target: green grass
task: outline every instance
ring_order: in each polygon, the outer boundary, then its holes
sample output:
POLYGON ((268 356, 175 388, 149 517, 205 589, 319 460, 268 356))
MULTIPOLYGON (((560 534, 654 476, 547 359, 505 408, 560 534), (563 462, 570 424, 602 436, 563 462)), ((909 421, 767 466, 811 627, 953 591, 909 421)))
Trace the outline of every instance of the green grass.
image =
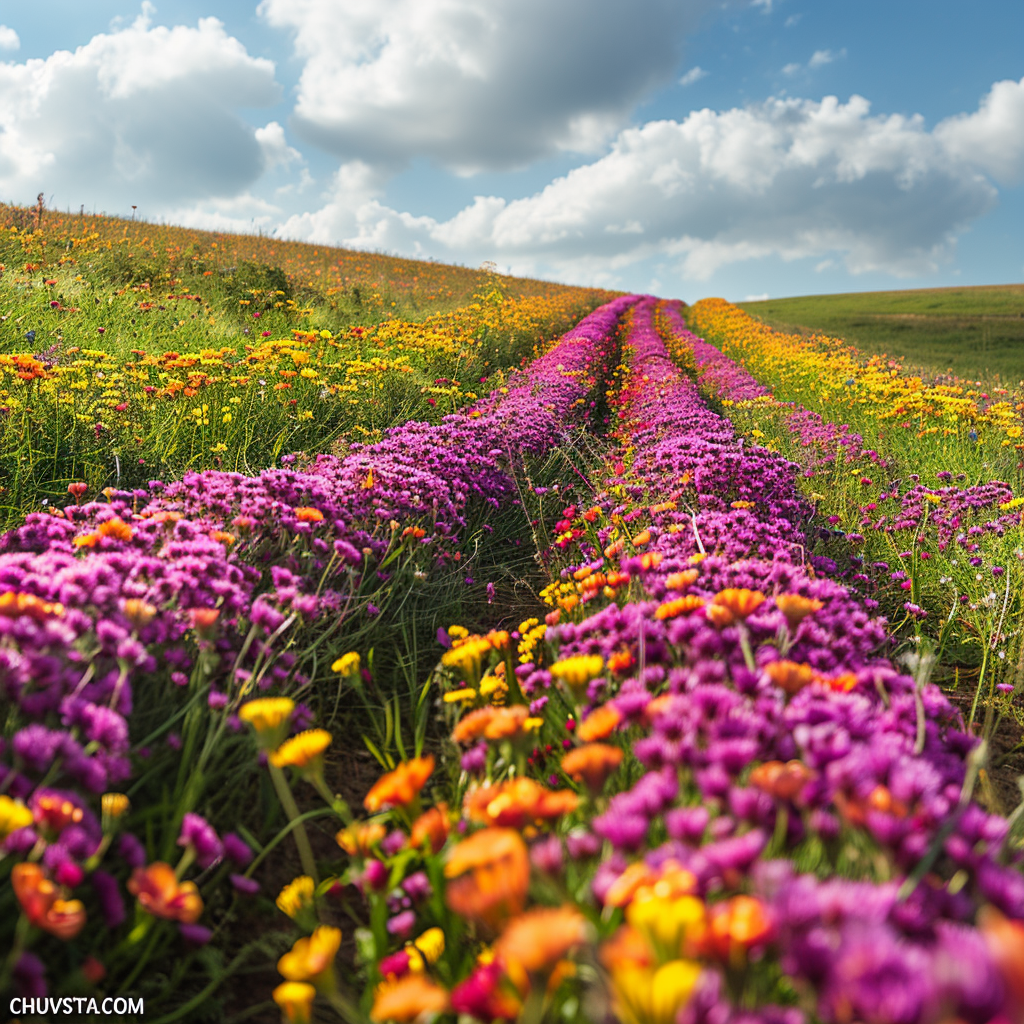
POLYGON ((903 359, 906 367, 932 374, 950 373, 970 379, 1001 382, 1008 387, 1024 381, 1024 284, 810 296, 741 303, 743 309, 777 329, 792 333, 821 333, 843 338, 867 354, 883 354, 903 359))

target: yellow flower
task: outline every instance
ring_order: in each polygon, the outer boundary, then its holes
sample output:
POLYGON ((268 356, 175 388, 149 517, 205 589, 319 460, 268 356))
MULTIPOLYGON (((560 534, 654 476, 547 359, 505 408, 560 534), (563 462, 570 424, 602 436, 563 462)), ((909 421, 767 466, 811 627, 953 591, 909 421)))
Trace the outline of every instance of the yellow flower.
POLYGON ((360 670, 360 656, 358 652, 353 651, 347 653, 335 661, 331 667, 332 671, 336 672, 344 676, 349 677, 354 676, 360 670))
POLYGON ((438 927, 433 927, 421 934, 412 944, 423 956, 429 964, 435 964, 445 952, 445 935, 442 929, 438 927))
POLYGON ((330 990, 334 985, 333 963, 341 943, 342 934, 340 929, 328 926, 319 926, 310 937, 297 940, 290 951, 280 958, 277 965, 280 973, 287 981, 308 982, 319 990, 330 990))
POLYGON ((282 889, 276 901, 277 908, 293 919, 306 908, 313 905, 315 888, 313 878, 303 875, 295 878, 282 889))
POLYGON ((563 682, 576 694, 582 694, 588 684, 602 672, 604 667, 604 659, 599 655, 575 655, 557 662, 552 665, 550 669, 551 674, 554 678, 563 682))
POLYGON ((102 816, 104 820, 116 820, 120 818, 127 812, 130 807, 130 803, 129 799, 125 794, 113 792, 104 793, 101 799, 102 816))
POLYGON ((313 776, 323 772, 323 754, 332 741, 331 734, 322 728, 304 731, 290 738, 268 755, 270 763, 279 768, 290 766, 295 768, 305 777, 313 776))
POLYGON ((24 804, 5 795, 0 795, 0 841, 4 840, 13 832, 29 826, 33 823, 33 813, 24 804))
POLYGON ((284 1021, 288 1024, 310 1024, 312 1017, 312 1006, 316 991, 312 985, 302 982, 288 981, 276 987, 273 992, 273 998, 282 1012, 284 1021))
POLYGON ((260 747, 265 750, 275 750, 283 741, 287 732, 288 721, 295 706, 290 698, 280 697, 257 698, 244 704, 239 708, 238 717, 254 727, 260 747))
POLYGON ((458 702, 468 703, 472 702, 477 696, 476 691, 471 688, 466 687, 447 692, 443 696, 444 703, 460 703, 458 702))
POLYGON ((700 965, 694 962, 679 959, 668 962, 656 969, 647 966, 627 965, 612 972, 613 984, 619 1015, 626 1024, 673 1024, 679 1012, 691 996, 700 974, 700 965))

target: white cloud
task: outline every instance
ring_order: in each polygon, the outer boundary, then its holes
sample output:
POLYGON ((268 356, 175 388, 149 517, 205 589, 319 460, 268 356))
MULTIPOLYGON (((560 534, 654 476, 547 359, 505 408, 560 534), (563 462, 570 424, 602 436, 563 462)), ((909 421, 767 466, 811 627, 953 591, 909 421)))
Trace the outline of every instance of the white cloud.
POLYGON ((846 52, 845 48, 836 53, 829 49, 819 50, 814 52, 808 63, 809 69, 815 69, 826 65, 832 63, 841 57, 845 57, 846 52))
POLYGON ((328 205, 285 222, 283 235, 474 262, 490 258, 521 271, 614 285, 617 270, 652 257, 675 259, 686 278, 703 279, 726 264, 757 258, 837 260, 853 273, 878 271, 910 276, 928 272, 949 259, 958 232, 993 206, 997 194, 986 173, 1010 179, 1024 172, 1024 144, 1005 145, 1007 138, 1024 139, 1024 83, 997 83, 975 113, 953 118, 928 131, 920 117, 872 115, 867 101, 777 99, 743 109, 692 112, 683 122, 657 121, 620 132, 607 155, 569 172, 532 196, 512 201, 483 195, 446 222, 391 209, 381 201, 382 181, 367 164, 345 164, 328 205))
POLYGON ((745 302, 754 302, 767 301, 770 297, 766 291, 765 293, 746 295, 743 300, 745 302))
POLYGON ((935 134, 954 157, 978 165, 1000 182, 1010 184, 1020 181, 1024 173, 1024 77, 1020 81, 1006 80, 994 84, 977 112, 950 118, 936 126, 935 134))
POLYGON ((17 32, 13 29, 5 25, 0 25, 0 50, 8 50, 12 51, 20 48, 20 40, 17 32))
POLYGON ((791 77, 805 70, 812 71, 832 63, 846 56, 846 48, 836 51, 828 49, 818 50, 813 53, 806 66, 799 63, 788 63, 782 69, 782 74, 791 77))
POLYGON ((262 150, 265 170, 270 170, 280 166, 286 168, 293 163, 302 161, 301 153, 287 144, 284 131, 281 125, 275 121, 271 121, 266 126, 256 129, 254 134, 257 142, 262 150))
POLYGON ((465 174, 481 169, 523 167, 534 159, 560 151, 597 152, 624 125, 633 106, 654 87, 669 82, 678 64, 680 39, 703 13, 717 6, 716 0, 565 0, 299 0, 262 0, 258 10, 272 26, 293 30, 296 53, 304 62, 292 124, 302 137, 346 159, 394 166, 421 155, 465 174))
POLYGON ((21 63, 0 63, 0 192, 6 200, 24 201, 43 191, 61 205, 95 204, 100 209, 123 210, 133 203, 152 209, 199 197, 238 194, 260 175, 274 155, 283 153, 269 124, 261 137, 238 117, 234 109, 275 103, 279 95, 272 62, 254 57, 213 18, 200 19, 196 28, 152 26, 152 5, 144 3, 142 15, 124 29, 96 36, 73 52, 63 51, 21 63))
POLYGON ((696 65, 680 77, 678 84, 682 86, 688 86, 708 76, 709 72, 696 65))

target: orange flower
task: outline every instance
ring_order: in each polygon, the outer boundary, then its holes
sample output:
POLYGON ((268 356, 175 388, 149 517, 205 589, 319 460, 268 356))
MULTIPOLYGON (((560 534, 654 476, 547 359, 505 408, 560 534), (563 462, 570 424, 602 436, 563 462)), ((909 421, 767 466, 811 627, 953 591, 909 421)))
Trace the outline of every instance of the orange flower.
POLYGON ((632 542, 635 547, 641 547, 650 543, 652 536, 649 530, 645 529, 633 537, 632 542))
POLYGON ((570 751, 562 758, 561 764, 564 771, 577 782, 582 781, 594 795, 602 790, 606 780, 619 766, 623 758, 623 752, 621 748, 602 743, 590 743, 570 751))
POLYGON ((46 792, 35 801, 34 820, 47 833, 51 835, 58 835, 71 824, 77 824, 83 820, 84 813, 82 809, 69 800, 56 794, 46 792))
POLYGON ((778 761, 766 762, 754 768, 750 775, 750 784, 776 799, 791 800, 798 797, 808 782, 815 777, 814 771, 797 759, 785 763, 778 761))
POLYGON ((621 713, 611 704, 604 704, 593 710, 579 725, 577 729, 577 735, 581 741, 586 742, 598 741, 605 739, 613 733, 622 719, 621 713))
POLYGON ((712 907, 710 925, 706 938, 708 952, 724 960, 732 960, 737 953, 744 952, 756 944, 766 941, 771 936, 772 926, 764 904, 756 898, 744 895, 738 895, 712 907))
POLYGON ((775 597, 775 604, 784 615, 787 621, 790 631, 794 631, 803 619, 821 609, 824 604, 819 600, 805 597, 795 594, 782 594, 775 597))
POLYGON ((298 507, 294 509, 297 522, 310 523, 318 523, 324 521, 324 514, 319 510, 312 507, 298 507))
POLYGON ((574 810, 578 802, 576 794, 569 790, 553 791, 526 777, 521 777, 490 786, 481 787, 467 794, 464 804, 465 811, 470 819, 494 826, 520 828, 529 823, 552 820, 574 810))
POLYGON ((190 608, 188 612, 191 624, 198 634, 203 637, 209 638, 220 616, 220 610, 216 608, 190 608))
POLYGON ((371 1020, 379 1023, 393 1021, 405 1024, 425 1015, 443 1013, 448 1007, 448 992, 421 973, 414 972, 397 979, 383 982, 376 990, 373 1008, 369 1011, 371 1020))
POLYGON ((628 671, 634 663, 634 659, 632 653, 627 649, 623 649, 614 653, 608 658, 607 667, 610 671, 616 674, 622 674, 628 671))
POLYGON ((219 530, 213 530, 209 535, 212 540, 223 544, 227 547, 231 547, 235 543, 236 539, 234 535, 228 532, 219 530))
POLYGON ((488 740, 497 741, 522 737, 531 731, 531 721, 527 707, 521 705, 514 705, 510 707, 487 706, 469 713, 457 724, 452 733, 453 741, 460 744, 466 744, 482 737, 488 740))
POLYGON ((655 620, 665 620, 689 613, 705 606, 704 600, 694 595, 687 595, 666 601, 655 610, 655 620))
POLYGON ((130 526, 117 517, 102 522, 97 528, 97 533, 103 537, 109 537, 125 541, 131 540, 132 534, 132 530, 130 526))
POLYGON ((744 510, 754 508, 756 503, 752 501, 744 500, 739 500, 731 502, 731 508, 738 510, 744 510))
POLYGON ((374 785, 364 799, 364 806, 371 814, 387 807, 409 805, 415 800, 432 772, 436 763, 432 754, 401 763, 397 768, 381 777, 374 785))
POLYGON ((697 569, 690 569, 688 570, 671 573, 665 578, 665 584, 667 588, 674 590, 684 590, 695 582, 699 574, 697 569))
POLYGON ((425 531, 422 527, 410 526, 404 529, 401 535, 403 539, 406 537, 411 537, 414 539, 422 539, 425 535, 425 531))
POLYGON ((446 902, 455 913, 493 928, 506 917, 520 913, 524 905, 530 876, 529 857, 525 842, 516 830, 505 828, 485 828, 459 843, 450 852, 445 868, 445 875, 449 882, 446 889, 446 902))
POLYGON ((656 897, 660 899, 674 899, 695 893, 697 886, 697 878, 673 859, 668 859, 657 869, 652 868, 642 861, 635 862, 627 867, 606 892, 604 902, 606 906, 622 907, 628 905, 637 897, 656 897))
POLYGON ((606 558, 613 559, 622 552, 625 543, 623 539, 619 539, 605 548, 603 553, 606 558))
MULTIPOLYGON (((992 906, 984 906, 978 914, 978 926, 988 946, 995 965, 1002 975, 1019 1015, 1024 1015, 1024 921, 1009 919, 992 906)), ((1010 1020, 1019 1019, 1011 1016, 1006 1014, 1010 1020)))
POLYGON ((145 867, 135 869, 127 885, 129 892, 137 897, 141 907, 154 916, 189 924, 194 923, 202 914, 203 902, 194 883, 190 881, 179 882, 172 867, 164 862, 155 862, 145 867))
POLYGON ((63 604, 46 602, 31 594, 10 591, 0 595, 0 615, 10 618, 17 618, 25 615, 37 622, 42 622, 51 617, 62 617, 65 610, 63 604))
POLYGON ((339 831, 335 837, 337 843, 343 850, 351 856, 366 856, 383 839, 387 832, 386 826, 378 822, 370 823, 354 823, 339 831))
POLYGON ((452 739, 455 743, 463 745, 473 742, 483 736, 484 732, 499 710, 495 706, 488 705, 471 712, 461 719, 456 725, 452 733, 452 739))
POLYGON ((728 588, 717 593, 707 611, 707 617, 719 628, 723 628, 749 616, 762 604, 766 597, 760 592, 743 588, 728 588))
POLYGON ((566 905, 558 908, 541 907, 528 911, 509 922, 494 948, 495 955, 514 978, 517 973, 536 974, 548 971, 575 948, 587 940, 587 919, 574 907, 566 905))
POLYGON ((415 848, 429 846, 430 851, 435 854, 441 850, 446 842, 450 829, 450 823, 447 804, 441 803, 422 814, 413 824, 411 835, 411 845, 415 848))
POLYGON ((132 598, 124 601, 123 606, 124 613, 135 629, 142 628, 150 623, 157 613, 157 608, 151 604, 141 599, 132 598))
POLYGON ((80 932, 86 920, 84 907, 80 900, 65 900, 59 897, 60 890, 46 877, 41 867, 34 863, 19 863, 14 866, 11 873, 11 884, 17 899, 31 924, 65 941, 72 939, 80 932))
POLYGON ((768 663, 764 671, 773 682, 791 696, 818 679, 818 674, 810 665, 785 660, 768 663))
POLYGON ((641 566, 642 570, 647 571, 657 568, 660 564, 663 558, 662 554, 658 552, 648 552, 641 555, 641 566))

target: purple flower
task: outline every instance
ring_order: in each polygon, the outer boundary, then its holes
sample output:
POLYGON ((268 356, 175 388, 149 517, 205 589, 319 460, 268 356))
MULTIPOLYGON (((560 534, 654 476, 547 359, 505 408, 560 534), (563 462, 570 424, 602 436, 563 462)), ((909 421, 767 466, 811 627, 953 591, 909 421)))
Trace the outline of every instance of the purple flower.
POLYGON ((180 833, 176 844, 185 847, 191 847, 194 851, 197 864, 204 870, 212 865, 223 856, 224 848, 214 829, 200 816, 192 812, 187 812, 184 816, 180 833))
POLYGON ((231 832, 225 834, 223 838, 223 852, 238 868, 244 868, 252 861, 253 853, 251 849, 237 834, 231 832))

